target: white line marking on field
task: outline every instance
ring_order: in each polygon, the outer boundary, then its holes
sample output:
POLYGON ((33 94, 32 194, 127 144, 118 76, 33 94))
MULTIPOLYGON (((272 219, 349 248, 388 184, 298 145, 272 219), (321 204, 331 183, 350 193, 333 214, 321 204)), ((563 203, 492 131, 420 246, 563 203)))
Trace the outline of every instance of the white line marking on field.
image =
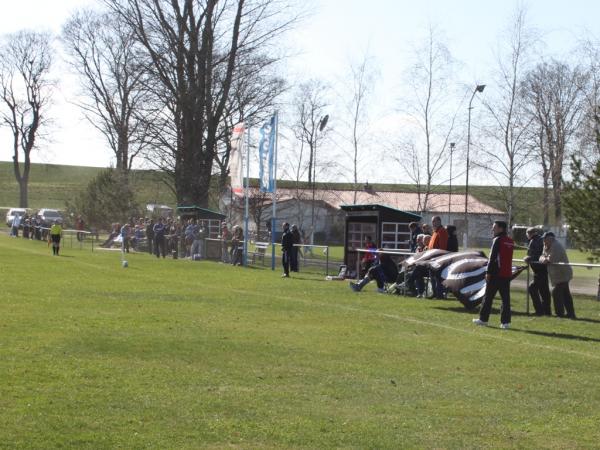
MULTIPOLYGON (((476 333, 479 328, 474 326, 471 330, 459 328, 444 324, 409 317, 386 313, 381 313, 334 303, 321 303, 310 302, 310 304, 328 307, 334 307, 348 311, 371 314, 377 316, 401 321, 411 323, 444 329, 468 335, 477 335, 477 337, 508 342, 514 344, 519 344, 560 353, 582 356, 596 360, 600 360, 600 355, 543 344, 538 344, 517 339, 511 339, 508 335, 518 330, 509 331, 499 330, 497 334, 490 334, 476 333)), ((308 301, 298 298, 276 295, 275 297, 284 300, 300 301, 304 303, 309 303, 308 301)), ((239 291, 241 293, 247 294, 247 292, 239 291)))

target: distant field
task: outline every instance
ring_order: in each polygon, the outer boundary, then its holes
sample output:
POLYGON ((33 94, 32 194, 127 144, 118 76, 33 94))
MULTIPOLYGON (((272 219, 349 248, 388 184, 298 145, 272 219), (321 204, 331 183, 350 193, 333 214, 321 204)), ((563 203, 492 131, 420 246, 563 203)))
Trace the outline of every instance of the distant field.
POLYGON ((600 371, 600 303, 580 296, 575 299, 579 321, 525 315, 523 295, 513 291, 513 330, 499 330, 497 309, 489 329, 473 327, 470 314, 456 300, 434 301, 377 294, 372 285, 360 294, 352 293, 345 282, 324 282, 323 275, 301 273, 287 280, 264 268, 245 269, 216 263, 154 258, 145 254, 128 254, 129 268, 121 268, 119 253, 65 248, 61 257, 53 257, 45 243, 12 239, 0 233, 0 410, 0 448, 172 448, 292 448, 296 449, 337 448, 596 448, 600 439, 600 391, 597 384, 600 371))
MULTIPOLYGON (((36 209, 46 207, 62 209, 66 201, 84 189, 89 181, 102 169, 98 168, 44 164, 33 164, 32 169, 30 187, 30 207, 36 209)), ((142 204, 155 202, 174 205, 176 201, 171 191, 161 182, 158 174, 151 171, 133 171, 133 178, 138 198, 142 204)), ((542 213, 541 208, 531 208, 531 205, 541 205, 542 193, 540 188, 525 188, 516 208, 515 223, 536 224, 542 223, 542 213)), ((14 177, 12 163, 8 162, 0 162, 0 214, 3 208, 18 206, 18 187, 14 177)), ((504 210, 504 206, 499 196, 499 189, 492 186, 471 186, 470 192, 482 201, 500 210, 504 210)), ((400 185, 378 184, 374 183, 372 188, 379 190, 402 189, 408 191, 414 190, 414 186, 408 185, 400 185)), ((464 186, 453 186, 453 192, 464 192, 464 186)), ((290 184, 283 180, 278 183, 282 188, 290 184)), ((445 192, 446 187, 437 187, 436 191, 445 192)))

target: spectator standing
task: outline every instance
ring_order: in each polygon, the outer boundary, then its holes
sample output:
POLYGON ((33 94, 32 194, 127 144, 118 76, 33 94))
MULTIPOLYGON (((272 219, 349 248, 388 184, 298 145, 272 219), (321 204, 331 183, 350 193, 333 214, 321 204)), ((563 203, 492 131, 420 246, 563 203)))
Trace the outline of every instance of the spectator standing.
POLYGON ((232 265, 237 265, 241 266, 243 261, 243 253, 244 233, 242 227, 236 224, 233 228, 232 249, 231 247, 232 255, 232 265))
POLYGON ((50 229, 49 234, 49 239, 52 244, 53 255, 59 256, 60 247, 60 243, 62 235, 62 227, 57 219, 55 220, 50 229))
POLYGON ((129 253, 130 247, 130 243, 131 231, 130 226, 127 222, 121 227, 120 232, 121 240, 121 248, 123 253, 129 253))
POLYGON ((25 215, 23 221, 22 220, 23 226, 23 237, 24 239, 28 239, 30 238, 31 230, 31 223, 29 218, 25 215))
POLYGON ((283 224, 283 231, 281 243, 282 247, 282 262, 284 273, 282 274, 282 278, 289 277, 290 266, 293 250, 294 249, 293 244, 293 236, 290 230, 289 223, 285 222, 283 224))
POLYGON ((558 317, 564 317, 566 312, 566 317, 572 319, 576 318, 572 296, 570 292, 569 283, 573 276, 573 272, 565 249, 556 239, 554 233, 550 232, 546 232, 543 236, 544 247, 540 262, 547 265, 549 277, 553 287, 552 294, 555 312, 558 317))
POLYGON ((190 219, 186 227, 184 232, 185 252, 185 256, 190 257, 197 253, 197 251, 192 249, 194 242, 197 238, 198 226, 195 219, 190 219))
POLYGON ((221 242, 221 259, 223 263, 229 264, 231 259, 230 260, 230 255, 228 247, 229 243, 231 239, 231 233, 228 228, 226 223, 224 221, 221 226, 221 232, 220 236, 221 242))
POLYGON ((197 234, 199 253, 201 258, 205 258, 206 257, 205 252, 205 240, 208 236, 208 231, 206 225, 204 221, 201 221, 198 227, 198 231, 197 234))
MULTIPOLYGON (((428 249, 433 249, 448 250, 448 233, 442 224, 441 217, 435 215, 432 219, 432 223, 433 233, 430 241, 428 245, 428 249)), ((432 297, 440 299, 444 299, 444 289, 439 272, 435 274, 432 273, 430 277, 433 292, 432 297)))
POLYGON ((21 216, 17 213, 16 212, 13 218, 11 229, 11 236, 17 238, 19 237, 19 228, 21 224, 21 216))
POLYGON ((166 248, 165 236, 166 232, 166 228, 162 217, 159 217, 157 223, 153 225, 154 245, 154 252, 157 258, 158 258, 162 255, 163 258, 165 258, 166 248))
POLYGON ((84 234, 83 232, 85 228, 85 224, 83 218, 79 215, 76 220, 77 238, 78 241, 80 242, 84 240, 84 234))
POLYGON ((291 233, 293 237, 293 242, 294 246, 292 248, 290 263, 290 268, 292 272, 299 272, 299 257, 298 259, 300 249, 299 245, 301 244, 301 235, 297 226, 294 223, 291 227, 291 233))
POLYGON ((537 228, 527 228, 526 234, 529 241, 528 246, 527 255, 524 259, 530 266, 533 272, 533 280, 528 288, 536 314, 537 315, 551 315, 551 296, 548 284, 548 269, 546 265, 538 263, 543 253, 544 242, 537 228))
POLYGON ((453 225, 447 225, 446 228, 448 235, 447 250, 450 252, 458 252, 459 248, 458 241, 456 233, 456 227, 453 225))
POLYGON ((512 276, 512 262, 514 246, 514 241, 506 234, 507 224, 503 221, 495 221, 492 228, 494 236, 489 259, 486 271, 486 286, 485 295, 478 319, 473 319, 474 324, 483 326, 487 326, 494 298, 497 292, 499 292, 502 300, 501 315, 501 328, 506 329, 510 328, 511 318, 510 293, 510 283, 512 276))
POLYGON ((410 251, 414 253, 417 251, 417 237, 423 233, 422 229, 421 228, 417 222, 411 222, 410 224, 409 222, 410 238, 410 251))
POLYGON ((154 241, 154 220, 152 219, 147 219, 146 221, 146 225, 145 232, 147 241, 148 249, 148 253, 152 255, 153 254, 154 246, 153 247, 154 241))

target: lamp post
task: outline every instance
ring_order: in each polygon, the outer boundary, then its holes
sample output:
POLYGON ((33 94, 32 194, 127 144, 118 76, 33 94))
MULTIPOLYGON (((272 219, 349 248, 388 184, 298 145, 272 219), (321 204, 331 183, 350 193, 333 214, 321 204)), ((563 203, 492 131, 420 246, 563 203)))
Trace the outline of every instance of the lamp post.
POLYGON ((448 219, 447 223, 450 224, 451 210, 452 187, 452 170, 453 152, 455 148, 455 143, 451 141, 450 146, 450 166, 449 187, 449 194, 448 215, 448 219))
MULTIPOLYGON (((316 178, 316 160, 317 138, 317 133, 315 133, 314 152, 313 158, 313 162, 312 189, 312 197, 311 230, 311 245, 314 244, 314 233, 315 205, 315 200, 316 178)), ((318 132, 321 133, 326 126, 330 115, 325 115, 320 119, 318 128, 318 132)))
POLYGON ((469 184, 470 153, 471 133, 471 118, 472 102, 477 92, 482 93, 487 85, 476 85, 470 100, 468 110, 468 130, 467 143, 466 166, 465 200, 464 220, 465 224, 464 240, 463 244, 466 249, 468 245, 468 235, 469 231, 468 218, 468 206, 469 184))

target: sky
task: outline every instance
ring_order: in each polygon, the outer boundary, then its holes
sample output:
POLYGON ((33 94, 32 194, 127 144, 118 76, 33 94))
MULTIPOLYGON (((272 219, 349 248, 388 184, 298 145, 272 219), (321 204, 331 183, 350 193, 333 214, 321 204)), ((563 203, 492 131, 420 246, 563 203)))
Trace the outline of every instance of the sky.
MULTIPOLYGON (((373 128, 398 127, 397 119, 400 100, 397 93, 402 90, 402 78, 413 48, 431 24, 445 37, 446 43, 460 67, 459 79, 467 86, 481 83, 491 85, 490 74, 495 61, 494 55, 502 29, 508 24, 518 2, 509 0, 369 0, 312 0, 311 15, 288 35, 284 43, 295 54, 285 64, 295 80, 317 77, 335 84, 348 72, 349 62, 367 53, 371 56, 378 75, 369 110, 373 128)), ((51 113, 53 121, 50 137, 33 156, 33 162, 96 166, 103 167, 114 163, 112 154, 98 132, 86 122, 73 102, 77 93, 77 79, 69 73, 64 63, 57 57, 54 74, 59 83, 51 113)), ((577 41, 589 31, 594 32, 600 12, 600 2, 588 0, 532 0, 526 3, 529 23, 538 30, 546 45, 544 53, 559 56, 568 55, 577 41)), ((93 0, 0 0, 0 33, 10 33, 22 29, 47 30, 59 34, 62 25, 75 9, 93 4, 93 0)), ((0 160, 11 161, 10 137, 5 130, 0 130, 0 160)), ((361 175, 372 182, 397 181, 392 173, 370 170, 361 175)), ((331 122, 335 124, 337 111, 331 110, 331 122)))

